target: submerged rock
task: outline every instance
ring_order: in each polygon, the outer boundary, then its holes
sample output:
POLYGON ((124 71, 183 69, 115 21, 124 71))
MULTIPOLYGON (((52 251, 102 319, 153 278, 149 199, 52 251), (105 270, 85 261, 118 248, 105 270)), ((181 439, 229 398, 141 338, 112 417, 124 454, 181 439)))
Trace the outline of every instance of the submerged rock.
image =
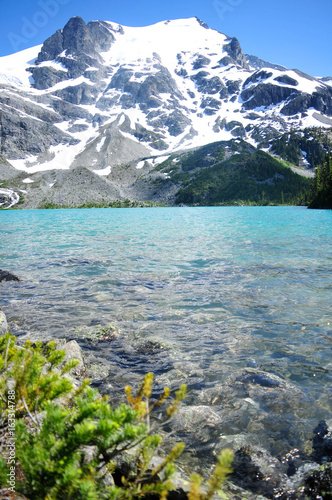
POLYGON ((18 277, 11 273, 7 271, 1 270, 0 268, 0 282, 3 281, 20 281, 18 277))
MULTIPOLYGON (((272 456, 282 456, 286 451, 302 444, 303 438, 310 430, 305 428, 303 422, 305 418, 307 409, 311 403, 307 395, 293 384, 272 373, 253 368, 247 368, 231 375, 224 384, 204 389, 198 394, 198 400, 205 405, 211 405, 221 418, 220 433, 223 437, 223 442, 233 440, 236 436, 251 435, 250 445, 259 447, 263 446, 272 456)), ((236 443, 242 446, 246 443, 236 443)))
POLYGON ((306 480, 305 483, 304 494, 303 498, 316 499, 332 500, 332 467, 330 466, 319 470, 314 471, 306 480))
POLYGON ((244 447, 236 451, 232 465, 233 472, 229 479, 234 482, 239 486, 245 489, 265 496, 268 498, 273 498, 275 488, 279 487, 283 477, 285 476, 285 470, 280 462, 262 451, 250 449, 249 447, 244 447))
POLYGON ((74 329, 70 331, 70 335, 76 338, 81 342, 87 343, 96 344, 100 342, 110 342, 119 337, 119 332, 116 326, 112 323, 104 324, 98 323, 94 323, 89 326, 82 326, 74 329))
POLYGON ((328 427, 327 423, 322 419, 314 430, 313 445, 313 457, 317 463, 321 463, 329 461, 332 461, 332 429, 328 427))
POLYGON ((221 423, 221 419, 217 413, 209 406, 199 405, 201 406, 184 406, 179 408, 172 421, 172 428, 179 432, 194 432, 195 438, 203 442, 205 442, 212 438, 213 435, 219 435, 218 427, 221 423))

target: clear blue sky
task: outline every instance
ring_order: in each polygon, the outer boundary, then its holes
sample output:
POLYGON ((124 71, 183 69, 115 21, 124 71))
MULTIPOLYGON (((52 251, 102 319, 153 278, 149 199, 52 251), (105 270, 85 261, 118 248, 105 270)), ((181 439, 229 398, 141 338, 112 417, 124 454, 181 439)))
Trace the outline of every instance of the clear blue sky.
POLYGON ((255 55, 266 60, 284 65, 290 68, 296 68, 315 76, 332 76, 332 0, 143 0, 20 0, 10 1, 2 0, 0 22, 0 55, 7 55, 41 43, 58 29, 63 27, 71 16, 79 15, 87 22, 98 19, 112 21, 129 26, 144 26, 168 19, 184 18, 198 16, 211 27, 231 36, 237 36, 244 52, 255 55))

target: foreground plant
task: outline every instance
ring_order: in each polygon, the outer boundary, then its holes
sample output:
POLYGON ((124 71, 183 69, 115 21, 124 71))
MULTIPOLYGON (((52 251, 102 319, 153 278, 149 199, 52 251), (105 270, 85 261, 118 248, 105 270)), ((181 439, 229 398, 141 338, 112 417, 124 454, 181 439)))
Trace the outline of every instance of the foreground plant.
POLYGON ((65 352, 57 350, 55 342, 51 342, 46 345, 41 341, 33 344, 28 340, 23 347, 16 346, 16 338, 8 333, 4 336, 0 336, 0 410, 8 409, 8 386, 15 391, 16 417, 20 417, 30 412, 36 413, 44 409, 45 405, 61 396, 67 395, 73 390, 73 384, 65 375, 77 365, 78 361, 74 360, 64 363, 65 352))
MULTIPOLYGON (((172 398, 168 387, 157 401, 152 401, 153 375, 148 373, 134 395, 130 386, 125 388, 128 403, 112 408, 107 397, 103 397, 84 380, 79 389, 74 389, 72 382, 66 375, 76 364, 75 362, 64 363, 65 353, 56 349, 54 342, 46 345, 40 343, 33 345, 29 342, 22 348, 15 345, 15 337, 8 335, 0 338, 0 409, 2 413, 2 426, 8 425, 11 413, 11 397, 15 394, 16 415, 15 428, 15 473, 20 479, 15 488, 33 500, 80 500, 119 499, 158 498, 166 500, 168 493, 173 489, 172 476, 176 470, 175 461, 183 451, 184 443, 177 443, 164 459, 154 460, 163 443, 162 435, 154 433, 156 425, 152 419, 152 413, 155 407, 162 407, 164 418, 160 425, 170 419, 185 396, 186 387, 182 385, 172 398), (129 472, 119 477, 121 459, 129 462, 129 472)), ((232 453, 227 450, 219 459, 213 475, 204 487, 200 476, 192 475, 188 500, 208 500, 220 488, 226 476, 231 470, 232 453)), ((0 458, 0 482, 6 487, 11 466, 8 459, 0 458)), ((4 457, 8 441, 2 443, 4 457)))

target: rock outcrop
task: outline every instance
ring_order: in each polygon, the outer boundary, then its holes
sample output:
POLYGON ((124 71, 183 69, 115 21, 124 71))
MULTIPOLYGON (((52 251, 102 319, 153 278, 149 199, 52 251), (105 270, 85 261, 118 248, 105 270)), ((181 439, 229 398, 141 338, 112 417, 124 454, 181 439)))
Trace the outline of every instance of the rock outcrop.
POLYGON ((86 24, 81 17, 72 17, 61 31, 59 30, 45 41, 38 56, 35 66, 31 66, 29 70, 33 76, 35 88, 41 90, 49 88, 60 82, 71 79, 75 79, 83 75, 88 78, 90 76, 87 70, 92 67, 102 68, 103 60, 99 52, 108 51, 114 39, 114 37, 106 23, 95 21, 86 24), (59 69, 41 64, 47 61, 54 61, 59 69))

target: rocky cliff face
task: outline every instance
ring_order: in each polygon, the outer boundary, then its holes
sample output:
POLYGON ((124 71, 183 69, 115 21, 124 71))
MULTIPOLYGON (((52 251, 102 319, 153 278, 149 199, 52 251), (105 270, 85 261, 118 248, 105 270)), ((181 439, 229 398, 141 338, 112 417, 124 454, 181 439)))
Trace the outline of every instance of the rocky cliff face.
MULTIPOLYGON (((290 70, 243 54, 239 41, 209 28, 206 24, 196 18, 161 23, 143 28, 130 28, 103 21, 84 22, 81 17, 74 17, 61 29, 48 38, 42 46, 0 59, 1 155, 18 171, 31 175, 38 172, 86 167, 93 173, 114 182, 116 169, 128 165, 136 167, 142 160, 219 141, 228 141, 238 137, 256 146, 266 146, 271 139, 291 130, 314 126, 330 127, 332 123, 332 89, 329 79, 315 79, 296 70, 290 70)), ((147 174, 148 170, 143 165, 141 173, 147 174)))
MULTIPOLYGON (((83 76, 95 80, 96 78, 95 70, 85 73, 91 67, 97 68, 97 71, 102 69, 103 65, 103 60, 99 52, 108 51, 115 39, 111 30, 107 28, 107 23, 99 22, 91 22, 86 25, 82 18, 78 17, 74 17, 69 20, 63 30, 59 30, 44 42, 36 60, 35 65, 29 68, 34 78, 34 87, 40 90, 46 89, 52 87, 57 83, 83 76), (47 61, 51 61, 56 64, 50 66, 42 64, 47 61)), ((105 75, 105 71, 101 71, 97 76, 105 75)))

